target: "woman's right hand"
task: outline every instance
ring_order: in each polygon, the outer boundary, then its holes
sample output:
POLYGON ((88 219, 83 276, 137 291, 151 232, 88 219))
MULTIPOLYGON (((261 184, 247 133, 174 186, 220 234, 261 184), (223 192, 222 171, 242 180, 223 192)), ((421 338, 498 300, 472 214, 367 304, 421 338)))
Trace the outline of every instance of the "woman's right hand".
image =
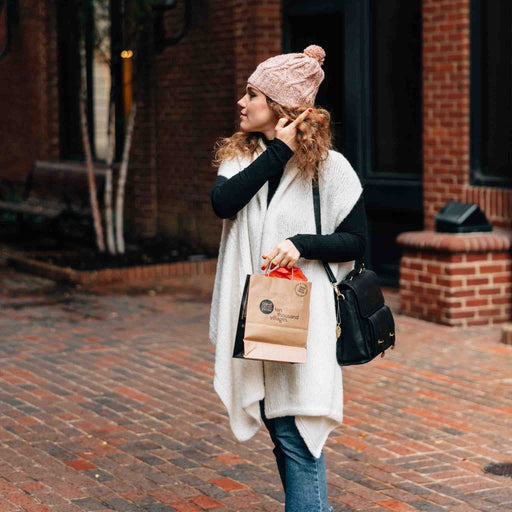
POLYGON ((289 121, 288 117, 284 117, 279 120, 275 127, 276 137, 281 140, 288 145, 293 152, 297 151, 298 145, 297 136, 297 127, 313 109, 309 108, 303 112, 293 121, 290 124, 286 125, 289 121))

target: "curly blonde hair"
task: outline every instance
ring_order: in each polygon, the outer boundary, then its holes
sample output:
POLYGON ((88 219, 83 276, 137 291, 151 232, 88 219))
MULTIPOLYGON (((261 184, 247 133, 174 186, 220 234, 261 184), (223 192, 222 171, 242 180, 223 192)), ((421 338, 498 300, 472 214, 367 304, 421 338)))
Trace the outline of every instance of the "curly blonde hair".
MULTIPOLYGON (((313 111, 308 114, 304 120, 297 126, 297 138, 299 146, 292 158, 296 159, 300 177, 305 178, 310 175, 314 178, 314 172, 317 167, 320 175, 321 169, 317 164, 328 158, 328 149, 333 149, 332 135, 330 126, 331 116, 328 111, 320 107, 312 107, 313 111)), ((258 132, 239 132, 234 133, 231 137, 221 137, 217 139, 214 150, 215 154, 212 165, 218 168, 224 160, 233 158, 237 155, 252 155, 259 147, 258 140, 262 135, 258 132)), ((284 107, 266 96, 267 103, 271 111, 275 113, 277 119, 287 116, 290 121, 295 120, 305 109, 312 108, 308 105, 301 105, 294 107, 284 107)))

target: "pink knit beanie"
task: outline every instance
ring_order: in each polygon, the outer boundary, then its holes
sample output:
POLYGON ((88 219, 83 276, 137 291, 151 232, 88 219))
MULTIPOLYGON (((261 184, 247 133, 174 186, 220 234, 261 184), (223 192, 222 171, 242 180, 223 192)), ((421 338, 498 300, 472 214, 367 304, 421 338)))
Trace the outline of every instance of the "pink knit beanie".
POLYGON ((287 107, 294 107, 302 104, 313 105, 320 85, 324 78, 324 72, 321 67, 326 54, 320 46, 310 45, 301 53, 293 53, 283 54, 269 58, 258 65, 247 81, 248 85, 252 85, 258 89, 267 96, 281 105, 287 107))

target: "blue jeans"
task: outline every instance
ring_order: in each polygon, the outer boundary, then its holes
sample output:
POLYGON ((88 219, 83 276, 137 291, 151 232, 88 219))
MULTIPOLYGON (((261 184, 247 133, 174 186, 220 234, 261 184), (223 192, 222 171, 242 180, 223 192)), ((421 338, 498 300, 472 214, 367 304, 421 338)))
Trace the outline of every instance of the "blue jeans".
POLYGON ((269 419, 264 415, 264 401, 260 400, 261 417, 269 432, 275 446, 273 450, 285 494, 285 512, 329 512, 333 509, 328 505, 325 461, 323 453, 318 459, 312 455, 296 427, 294 415, 269 419))

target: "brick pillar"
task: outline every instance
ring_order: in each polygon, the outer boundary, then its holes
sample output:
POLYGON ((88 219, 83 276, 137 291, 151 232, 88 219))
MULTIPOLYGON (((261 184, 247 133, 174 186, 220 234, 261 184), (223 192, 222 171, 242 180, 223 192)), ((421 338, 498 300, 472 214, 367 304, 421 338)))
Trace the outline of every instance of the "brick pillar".
POLYGON ((44 20, 44 29, 41 35, 41 46, 40 51, 41 67, 42 71, 40 79, 40 84, 42 92, 41 101, 41 126, 42 148, 40 159, 54 160, 58 160, 60 156, 59 123, 59 89, 57 39, 57 33, 55 28, 57 25, 57 10, 56 3, 47 0, 40 3, 41 13, 44 20))
POLYGON ((433 217, 446 203, 448 197, 453 199, 462 195, 462 188, 468 183, 469 177, 469 61, 470 57, 469 34, 469 0, 423 0, 423 43, 424 139, 424 197, 425 229, 432 229, 434 225, 433 217))
POLYGON ((424 126, 423 146, 424 158, 424 176, 423 180, 424 196, 425 229, 434 229, 434 216, 450 200, 477 203, 494 226, 508 229, 512 228, 512 190, 471 185, 470 180, 470 0, 423 0, 423 104, 424 126))
MULTIPOLYGON (((155 88, 158 78, 151 58, 148 57, 140 91, 134 90, 137 95, 134 99, 137 103, 137 110, 133 135, 129 171, 129 186, 125 203, 125 209, 137 235, 143 237, 151 237, 157 234, 158 218, 156 164, 157 166, 155 115, 155 88)), ((128 118, 124 121, 127 126, 128 118)))
POLYGON ((512 255, 510 251, 512 244, 512 232, 478 233, 458 235, 425 231, 402 233, 396 241, 405 248, 400 265, 400 293, 401 311, 407 315, 452 326, 488 325, 510 321, 512 309, 512 255))
MULTIPOLYGON (((23 182, 36 159, 47 160, 57 159, 59 155, 59 124, 58 81, 56 37, 56 3, 49 0, 28 0, 22 2, 19 11, 19 23, 13 27, 11 44, 8 54, 4 56, 0 62, 0 112, 1 116, 0 135, 0 172, 2 177, 23 182)), ((4 16, 0 19, 1 30, 0 36, 2 46, 5 40, 4 16)))
POLYGON ((150 85, 143 96, 138 102, 133 138, 137 143, 132 152, 131 163, 129 168, 131 191, 127 198, 131 197, 131 201, 126 201, 124 210, 131 210, 133 224, 136 234, 142 237, 151 237, 156 235, 158 218, 157 200, 155 132, 153 113, 154 106, 152 89, 150 85))

